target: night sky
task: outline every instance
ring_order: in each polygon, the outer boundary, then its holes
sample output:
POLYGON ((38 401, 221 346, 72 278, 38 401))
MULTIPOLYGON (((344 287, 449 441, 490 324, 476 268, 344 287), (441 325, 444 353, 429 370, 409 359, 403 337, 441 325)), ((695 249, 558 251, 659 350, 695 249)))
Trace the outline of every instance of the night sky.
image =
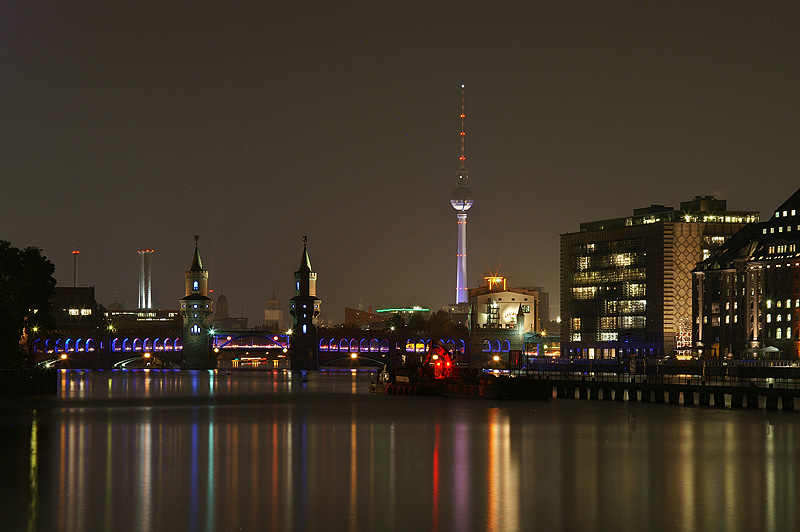
POLYGON ((475 199, 468 224, 468 276, 472 288, 491 272, 507 276, 511 285, 543 285, 550 293, 554 316, 559 304, 559 234, 578 230, 580 222, 626 215, 651 203, 675 206, 698 195, 716 194, 733 210, 759 210, 764 218, 799 187, 800 14, 795 2, 423 2, 100 2, 4 2, 0 8, 0 166, 5 201, 0 210, 0 237, 18 247, 38 246, 55 265, 59 286, 73 286, 72 249, 79 249, 78 285, 94 285, 99 303, 112 304, 116 292, 129 308, 137 306, 138 248, 153 248, 154 304, 160 308, 177 308, 197 233, 214 298, 225 293, 233 316, 243 311, 253 325, 261 325, 265 301, 275 292, 287 309, 305 233, 324 313, 341 323, 345 306, 383 307, 418 304, 437 310, 455 299, 456 216, 448 201, 458 171, 461 83, 466 85, 467 166, 475 199))

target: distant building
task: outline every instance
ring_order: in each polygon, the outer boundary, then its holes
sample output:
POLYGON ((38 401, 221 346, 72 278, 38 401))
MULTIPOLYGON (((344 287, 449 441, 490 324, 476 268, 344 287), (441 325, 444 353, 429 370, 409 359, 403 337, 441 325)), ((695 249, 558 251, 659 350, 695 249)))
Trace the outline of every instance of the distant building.
POLYGON ((561 343, 562 355, 586 358, 613 358, 619 355, 663 356, 681 348, 691 347, 692 286, 691 273, 696 264, 747 223, 759 221, 756 211, 727 211, 725 200, 718 200, 711 196, 697 196, 691 201, 681 203, 679 209, 657 205, 635 210, 632 216, 582 223, 579 232, 561 234, 561 343))
POLYGON ((88 287, 55 287, 52 299, 53 316, 57 328, 74 326, 81 323, 93 324, 98 316, 98 304, 95 298, 95 290, 93 286, 88 287))
POLYGON ((359 309, 354 309, 349 307, 345 307, 345 324, 349 326, 355 326, 363 328, 369 328, 370 325, 382 325, 391 317, 384 314, 380 314, 376 312, 372 312, 372 308, 370 305, 367 310, 359 309))
POLYGON ((245 317, 232 317, 229 315, 228 304, 228 300, 222 293, 217 299, 214 313, 213 326, 215 329, 229 331, 243 330, 247 329, 247 325, 248 319, 245 317))
POLYGON ((469 317, 471 365, 476 366, 504 368, 521 368, 524 363, 522 355, 526 337, 540 330, 539 308, 539 291, 531 287, 519 288, 509 288, 505 277, 495 276, 484 277, 485 284, 477 288, 469 288, 469 317))
POLYGON ((273 292, 272 297, 266 302, 264 314, 264 328, 267 330, 284 332, 285 328, 284 317, 281 302, 276 296, 275 292, 273 292))
POLYGON ((484 329, 500 329, 517 330, 519 324, 524 323, 523 332, 540 331, 539 306, 539 293, 537 289, 531 287, 521 288, 508 288, 506 278, 497 276, 484 277, 485 284, 481 287, 469 289, 470 317, 470 330, 477 331, 484 329))
POLYGON ((379 309, 376 309, 376 313, 381 316, 386 320, 390 319, 395 314, 399 315, 407 325, 412 315, 420 315, 427 319, 430 312, 430 308, 425 308, 421 306, 412 306, 410 307, 395 307, 379 309))
POLYGON ((747 225, 700 263, 693 272, 693 331, 695 352, 704 357, 737 358, 798 358, 800 347, 800 229, 800 189, 775 210, 769 221, 747 225))

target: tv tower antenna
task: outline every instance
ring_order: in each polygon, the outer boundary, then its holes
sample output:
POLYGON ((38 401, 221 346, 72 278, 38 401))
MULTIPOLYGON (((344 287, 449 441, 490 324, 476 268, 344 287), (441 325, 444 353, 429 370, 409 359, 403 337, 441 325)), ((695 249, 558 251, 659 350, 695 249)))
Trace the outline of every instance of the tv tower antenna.
POLYGON ((468 186, 468 172, 466 167, 465 146, 465 85, 461 84, 461 112, 460 117, 461 121, 460 144, 460 162, 458 176, 458 186, 468 186))

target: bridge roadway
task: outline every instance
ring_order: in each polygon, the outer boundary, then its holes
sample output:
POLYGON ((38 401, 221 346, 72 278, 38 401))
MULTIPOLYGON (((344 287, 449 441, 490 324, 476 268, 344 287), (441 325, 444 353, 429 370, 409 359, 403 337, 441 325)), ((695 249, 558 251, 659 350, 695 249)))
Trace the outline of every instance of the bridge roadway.
POLYGON ((666 364, 660 361, 639 360, 635 362, 597 361, 569 359, 535 360, 524 370, 518 370, 523 374, 549 380, 553 383, 554 396, 558 398, 649 402, 721 407, 777 410, 794 411, 796 407, 795 399, 800 398, 800 367, 787 365, 788 361, 777 362, 745 361, 722 363, 715 361, 693 361, 685 363, 666 364))

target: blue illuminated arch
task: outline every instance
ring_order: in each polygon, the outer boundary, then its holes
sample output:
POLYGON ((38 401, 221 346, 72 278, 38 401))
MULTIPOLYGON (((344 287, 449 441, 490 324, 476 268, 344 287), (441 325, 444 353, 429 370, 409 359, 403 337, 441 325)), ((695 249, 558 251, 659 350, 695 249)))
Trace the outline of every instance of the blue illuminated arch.
POLYGON ((370 340, 369 349, 370 352, 378 352, 380 351, 380 347, 379 343, 377 339, 374 338, 370 340))
POLYGON ((485 353, 490 353, 492 350, 491 344, 489 340, 484 340, 482 344, 482 352, 485 353))
POLYGON ((319 347, 320 351, 328 351, 329 345, 328 341, 324 338, 321 338, 319 342, 319 347))

